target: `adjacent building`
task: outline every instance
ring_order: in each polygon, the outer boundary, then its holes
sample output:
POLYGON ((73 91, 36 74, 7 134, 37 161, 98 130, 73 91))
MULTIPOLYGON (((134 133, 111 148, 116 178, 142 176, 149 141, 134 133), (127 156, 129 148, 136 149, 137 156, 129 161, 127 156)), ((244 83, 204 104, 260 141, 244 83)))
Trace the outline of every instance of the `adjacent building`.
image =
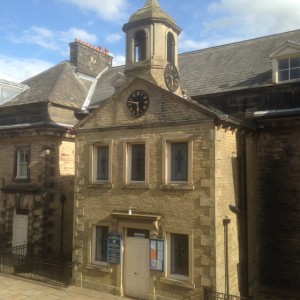
POLYGON ((1 80, 0 131, 0 173, 1 183, 0 206, 0 244, 3 249, 10 249, 23 248, 36 256, 61 257, 68 261, 72 261, 72 251, 74 176, 74 155, 75 147, 73 127, 78 121, 77 111, 81 109, 97 74, 103 69, 111 65, 111 57, 103 51, 79 40, 70 44, 71 62, 65 61, 20 84, 16 84, 1 80))

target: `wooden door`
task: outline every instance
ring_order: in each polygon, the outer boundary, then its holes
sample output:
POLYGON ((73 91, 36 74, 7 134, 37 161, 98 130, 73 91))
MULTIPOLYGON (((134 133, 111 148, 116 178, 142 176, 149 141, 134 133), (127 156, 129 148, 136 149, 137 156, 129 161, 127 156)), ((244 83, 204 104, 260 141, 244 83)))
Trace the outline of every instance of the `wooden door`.
POLYGON ((149 299, 149 239, 126 237, 125 253, 124 276, 124 287, 126 295, 132 297, 139 299, 149 299))

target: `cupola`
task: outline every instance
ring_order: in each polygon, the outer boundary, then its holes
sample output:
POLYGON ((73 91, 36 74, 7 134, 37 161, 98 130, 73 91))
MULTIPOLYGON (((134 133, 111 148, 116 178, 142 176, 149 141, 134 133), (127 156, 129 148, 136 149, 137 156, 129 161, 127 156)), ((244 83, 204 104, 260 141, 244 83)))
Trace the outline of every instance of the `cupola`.
POLYGON ((157 0, 147 0, 143 8, 140 9, 131 16, 128 22, 123 26, 123 30, 126 34, 126 58, 125 73, 127 77, 134 76, 140 76, 150 78, 160 86, 166 88, 166 85, 164 77, 165 69, 168 64, 172 64, 177 70, 178 66, 178 36, 181 31, 180 27, 176 24, 175 20, 162 10, 157 0))

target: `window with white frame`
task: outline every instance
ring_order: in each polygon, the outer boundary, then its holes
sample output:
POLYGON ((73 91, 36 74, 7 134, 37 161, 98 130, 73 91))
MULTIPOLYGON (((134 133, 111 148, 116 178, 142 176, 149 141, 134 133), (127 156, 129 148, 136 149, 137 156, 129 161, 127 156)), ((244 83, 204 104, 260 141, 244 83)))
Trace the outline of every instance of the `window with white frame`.
POLYGON ((16 151, 16 179, 29 179, 29 163, 30 155, 29 148, 25 147, 27 148, 18 148, 16 151))
POLYGON ((97 225, 93 226, 93 232, 92 253, 92 264, 105 265, 103 266, 107 265, 107 244, 109 227, 107 226, 100 226, 97 225))
POLYGON ((278 81, 286 81, 291 80, 300 79, 300 57, 295 57, 291 58, 283 59, 278 60, 278 81))
POLYGON ((192 181, 192 166, 193 162, 192 157, 192 153, 193 143, 190 136, 185 136, 181 137, 173 138, 167 139, 169 138, 164 139, 163 147, 164 151, 163 160, 163 178, 164 184, 169 185, 174 185, 179 186, 186 185, 193 186, 192 181))
POLYGON ((99 143, 96 143, 91 146, 91 159, 90 163, 91 167, 91 172, 90 174, 91 178, 91 182, 96 184, 98 183, 100 184, 111 183, 111 151, 112 145, 111 147, 111 142, 107 142, 99 143))

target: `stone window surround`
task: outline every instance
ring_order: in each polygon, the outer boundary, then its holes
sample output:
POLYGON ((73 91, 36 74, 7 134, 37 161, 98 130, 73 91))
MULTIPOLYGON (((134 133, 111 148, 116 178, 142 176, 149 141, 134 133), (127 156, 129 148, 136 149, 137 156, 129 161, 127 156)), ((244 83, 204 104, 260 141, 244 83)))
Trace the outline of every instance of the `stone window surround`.
POLYGON ((194 189, 193 180, 193 135, 189 134, 176 134, 172 135, 168 135, 163 137, 162 142, 162 182, 161 189, 194 189), (171 165, 170 167, 171 159, 171 144, 175 142, 188 142, 188 181, 180 182, 172 182, 170 179, 171 165))
POLYGON ((111 140, 102 140, 104 141, 99 141, 93 142, 90 144, 89 155, 89 160, 90 158, 89 164, 90 168, 89 169, 89 186, 94 187, 92 186, 99 187, 112 188, 112 161, 113 145, 113 141, 111 140), (98 180, 96 179, 97 175, 97 151, 98 147, 102 147, 104 146, 108 146, 109 150, 109 154, 108 175, 108 180, 98 180))
POLYGON ((104 226, 108 227, 108 232, 112 232, 113 225, 112 222, 106 221, 89 221, 88 224, 88 238, 87 257, 86 268, 89 269, 93 269, 106 273, 112 273, 112 269, 110 263, 106 262, 99 262, 94 260, 95 251, 94 253, 95 246, 95 242, 96 226, 104 226))
POLYGON ((149 138, 139 138, 135 139, 124 139, 123 142, 123 188, 143 188, 150 189, 149 178, 149 138), (134 144, 145 144, 145 181, 131 181, 130 179, 131 175, 130 173, 131 169, 130 164, 131 164, 130 159, 131 155, 130 154, 131 148, 130 146, 134 144))
POLYGON ((19 146, 15 147, 15 151, 14 166, 14 181, 23 181, 27 182, 30 181, 30 161, 31 151, 30 146, 25 146, 25 145, 23 146, 19 146), (19 155, 20 151, 25 151, 28 153, 27 172, 27 177, 19 176, 19 155))
POLYGON ((166 242, 165 247, 166 258, 165 265, 165 276, 160 278, 160 281, 163 283, 183 287, 193 289, 195 288, 194 277, 194 257, 193 253, 194 245, 193 247, 194 239, 194 233, 192 229, 177 229, 164 227, 163 230, 163 235, 166 242), (184 234, 188 235, 189 245, 189 275, 188 277, 172 274, 170 274, 171 262, 171 250, 170 246, 171 244, 170 240, 171 238, 171 234, 184 234))

